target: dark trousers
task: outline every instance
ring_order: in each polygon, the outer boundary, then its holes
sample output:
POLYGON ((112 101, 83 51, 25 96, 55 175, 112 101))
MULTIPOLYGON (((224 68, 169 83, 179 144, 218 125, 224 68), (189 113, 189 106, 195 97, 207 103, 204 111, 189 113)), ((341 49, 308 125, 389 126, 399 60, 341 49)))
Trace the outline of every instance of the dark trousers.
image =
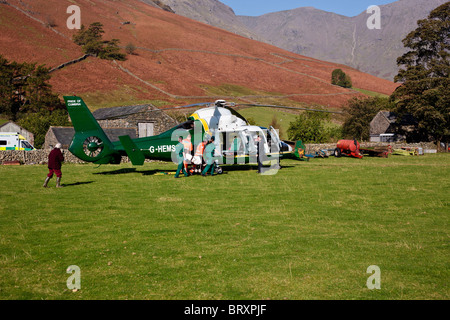
POLYGON ((180 172, 184 172, 182 173, 187 177, 188 175, 184 167, 184 163, 182 162, 180 163, 179 163, 176 174, 175 173, 175 177, 178 177, 180 173, 180 172))
POLYGON ((207 164, 205 168, 202 172, 202 175, 204 175, 210 170, 211 170, 210 174, 213 175, 214 175, 215 163, 211 163, 213 164, 207 164))

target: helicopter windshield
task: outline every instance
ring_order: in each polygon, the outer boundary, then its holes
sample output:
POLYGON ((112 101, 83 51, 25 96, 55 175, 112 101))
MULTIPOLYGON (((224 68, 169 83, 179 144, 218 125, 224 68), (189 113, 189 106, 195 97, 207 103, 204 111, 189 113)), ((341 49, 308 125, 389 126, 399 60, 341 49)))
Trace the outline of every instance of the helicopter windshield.
POLYGON ((189 120, 187 121, 182 123, 175 127, 175 129, 181 129, 190 130, 194 128, 194 120, 189 120))

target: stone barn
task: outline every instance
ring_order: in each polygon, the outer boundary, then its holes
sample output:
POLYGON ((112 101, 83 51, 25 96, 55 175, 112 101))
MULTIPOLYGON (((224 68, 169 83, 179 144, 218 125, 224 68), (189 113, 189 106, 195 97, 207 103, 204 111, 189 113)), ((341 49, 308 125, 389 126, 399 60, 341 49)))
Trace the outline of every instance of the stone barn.
POLYGON ((395 142, 405 140, 405 135, 398 133, 401 131, 400 128, 404 131, 408 131, 413 130, 416 123, 415 119, 410 115, 404 115, 400 121, 398 121, 398 117, 395 113, 388 111, 380 111, 373 119, 370 124, 370 142, 395 142))
POLYGON ((92 113, 102 128, 131 128, 135 130, 136 136, 140 138, 150 136, 157 135, 174 127, 178 124, 178 122, 161 110, 151 105, 147 104, 148 105, 125 106, 121 107, 105 108, 99 109, 92 113))
POLYGON ((10 121, 0 125, 0 132, 16 132, 23 136, 30 144, 34 146, 34 134, 28 131, 15 123, 11 121, 10 121))
MULTIPOLYGON (((57 143, 61 143, 63 149, 68 149, 72 141, 75 132, 73 127, 50 127, 46 135, 44 144, 42 149, 52 149, 57 143)), ((111 142, 120 140, 118 136, 129 135, 131 139, 137 138, 136 132, 134 128, 105 128, 104 131, 107 136, 111 142)))

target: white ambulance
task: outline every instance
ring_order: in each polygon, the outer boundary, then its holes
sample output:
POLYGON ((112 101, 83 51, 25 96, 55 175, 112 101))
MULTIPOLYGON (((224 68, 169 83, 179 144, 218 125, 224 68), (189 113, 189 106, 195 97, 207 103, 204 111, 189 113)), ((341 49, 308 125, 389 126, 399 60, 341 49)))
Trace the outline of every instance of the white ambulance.
POLYGON ((22 150, 29 151, 36 150, 23 136, 16 132, 0 132, 0 151, 5 150, 22 150))

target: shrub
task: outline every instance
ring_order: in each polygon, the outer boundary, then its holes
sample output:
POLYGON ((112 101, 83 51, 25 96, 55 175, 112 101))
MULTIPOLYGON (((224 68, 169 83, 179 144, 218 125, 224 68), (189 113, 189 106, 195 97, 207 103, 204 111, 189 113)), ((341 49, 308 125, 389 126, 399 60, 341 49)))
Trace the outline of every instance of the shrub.
POLYGON ((340 69, 334 69, 332 73, 332 77, 331 82, 333 85, 337 85, 346 88, 350 88, 352 87, 352 83, 351 78, 340 69))

